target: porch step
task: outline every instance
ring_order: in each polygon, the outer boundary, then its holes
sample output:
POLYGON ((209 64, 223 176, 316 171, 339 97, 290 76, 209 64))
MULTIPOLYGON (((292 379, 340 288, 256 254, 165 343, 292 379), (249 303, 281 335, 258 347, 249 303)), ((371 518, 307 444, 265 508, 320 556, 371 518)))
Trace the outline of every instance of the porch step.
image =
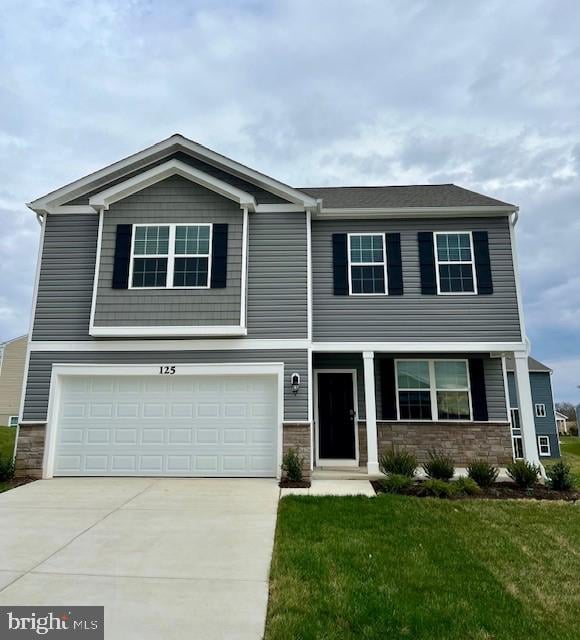
POLYGON ((312 472, 312 480, 368 480, 369 478, 366 466, 364 467, 333 467, 315 468, 312 472))

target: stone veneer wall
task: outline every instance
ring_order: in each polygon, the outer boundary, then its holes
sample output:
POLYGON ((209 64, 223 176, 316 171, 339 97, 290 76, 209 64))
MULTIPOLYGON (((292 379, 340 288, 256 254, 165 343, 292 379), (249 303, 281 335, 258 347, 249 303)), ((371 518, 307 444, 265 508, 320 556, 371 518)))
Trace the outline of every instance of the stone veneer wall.
POLYGON ((512 444, 509 424, 498 422, 479 423, 469 422, 389 422, 379 421, 377 425, 379 454, 392 447, 412 452, 417 456, 419 463, 426 461, 429 449, 442 451, 451 457, 456 465, 464 466, 474 458, 484 459, 496 465, 504 465, 512 461, 512 444))
POLYGON ((366 466, 368 459, 367 439, 366 426, 366 421, 358 421, 358 434, 359 456, 359 466, 362 467, 366 466))
POLYGON ((311 457, 311 425, 308 423, 299 423, 285 422, 283 425, 283 455, 287 453, 290 448, 297 450, 299 454, 303 459, 303 472, 305 479, 309 479, 311 475, 310 461, 311 457))
POLYGON ((41 478, 44 452, 45 428, 45 424, 28 424, 19 426, 15 465, 15 478, 22 478, 29 477, 36 478, 41 478))

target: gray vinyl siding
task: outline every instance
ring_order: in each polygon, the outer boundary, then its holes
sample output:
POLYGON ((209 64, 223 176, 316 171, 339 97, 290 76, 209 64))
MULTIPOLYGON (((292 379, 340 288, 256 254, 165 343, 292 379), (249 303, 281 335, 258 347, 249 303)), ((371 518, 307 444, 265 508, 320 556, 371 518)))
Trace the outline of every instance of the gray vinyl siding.
POLYGON ((52 215, 48 214, 44 236, 42 258, 33 327, 33 340, 80 340, 89 339, 88 333, 96 256, 98 225, 98 216, 89 214, 77 215, 52 215))
MULTIPOLYGON (((551 374, 548 372, 532 372, 529 373, 532 398, 532 404, 544 404, 546 408, 546 418, 535 416, 535 405, 533 407, 536 435, 547 435, 550 439, 550 448, 552 457, 560 457, 559 439, 557 433, 557 428, 554 410, 551 382, 551 374)), ((519 407, 519 402, 514 372, 509 371, 508 374, 508 383, 511 407, 519 407)))
POLYGON ((307 244, 306 217, 304 213, 277 213, 250 213, 249 236, 247 313, 248 337, 255 338, 307 338, 307 244))
POLYGON ((220 350, 218 351, 161 351, 139 352, 31 352, 24 408, 24 420, 33 420, 42 421, 46 420, 49 396, 50 379, 53 363, 63 364, 70 363, 93 364, 174 364, 199 363, 232 363, 283 362, 285 374, 284 386, 285 420, 307 420, 308 359, 306 350, 220 350), (301 383, 298 393, 294 395, 290 388, 290 376, 295 372, 300 373, 301 383))
POLYGON ((286 202, 285 200, 247 181, 182 152, 166 154, 165 155, 147 164, 140 164, 130 171, 124 170, 116 177, 100 184, 99 186, 65 203, 69 205, 86 205, 92 195, 126 180, 167 161, 174 158, 179 160, 252 195, 256 198, 257 203, 277 204, 286 202))
POLYGON ((95 326, 171 326, 240 325, 240 313, 242 240, 242 214, 238 204, 190 181, 174 175, 112 205, 104 215, 101 249, 101 258, 95 314, 95 326), (126 290, 112 289, 112 280, 117 224, 148 224, 179 223, 228 223, 228 267, 226 288, 214 289, 170 289, 150 290, 130 289, 126 290))
POLYGON ((439 220, 429 219, 313 221, 312 230, 313 276, 313 333, 315 341, 444 341, 448 342, 471 341, 488 341, 517 342, 521 341, 515 280, 508 219, 502 218, 463 218, 439 220), (421 231, 442 231, 486 230, 489 234, 490 257, 494 289, 493 295, 428 296, 421 294, 417 233, 421 231), (333 288, 332 233, 399 232, 401 236, 404 290, 404 296, 334 296, 333 288))
MULTIPOLYGON (((505 395, 501 359, 493 358, 480 354, 391 354, 375 354, 375 391, 377 419, 383 419, 380 359, 443 359, 447 358, 464 359, 471 357, 481 357, 484 362, 484 370, 486 394, 489 421, 504 421, 508 420, 505 404, 505 395)), ((362 420, 366 418, 364 382, 364 368, 362 354, 358 353, 314 353, 313 358, 313 369, 356 369, 357 375, 358 419, 362 420)))

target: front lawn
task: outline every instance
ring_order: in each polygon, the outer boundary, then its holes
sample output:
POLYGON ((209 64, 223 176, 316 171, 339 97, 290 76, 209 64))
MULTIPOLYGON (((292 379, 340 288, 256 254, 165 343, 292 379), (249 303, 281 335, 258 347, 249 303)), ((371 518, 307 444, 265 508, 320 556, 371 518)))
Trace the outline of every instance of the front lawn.
POLYGON ((357 639, 459 640, 578 639, 580 599, 580 506, 556 502, 468 500, 459 502, 385 495, 376 498, 288 497, 280 502, 275 548, 272 564, 266 640, 357 639))
POLYGON ((577 487, 580 487, 580 438, 573 436, 561 436, 560 439, 562 457, 566 463, 570 465, 572 473, 574 475, 577 487))

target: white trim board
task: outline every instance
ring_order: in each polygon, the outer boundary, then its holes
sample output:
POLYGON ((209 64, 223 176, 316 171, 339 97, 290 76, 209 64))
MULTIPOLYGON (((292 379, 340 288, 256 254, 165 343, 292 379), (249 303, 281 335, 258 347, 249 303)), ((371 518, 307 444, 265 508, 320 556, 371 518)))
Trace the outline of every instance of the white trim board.
MULTIPOLYGON (((42 475, 45 479, 53 477, 56 445, 57 423, 63 378, 74 376, 105 376, 109 375, 118 376, 159 376, 159 365, 136 365, 126 364, 120 365, 98 364, 63 364, 55 363, 52 368, 45 436, 45 444, 42 475)), ((278 391, 277 396, 277 478, 279 478, 282 459, 283 441, 284 405, 284 363, 278 362, 266 363, 182 364, 177 365, 175 376, 200 375, 206 376, 223 375, 276 375, 278 391)))
POLYGON ((41 352, 119 352, 176 351, 252 350, 307 350, 309 345, 308 340, 304 339, 276 339, 231 338, 229 339, 184 339, 174 340, 170 339, 132 340, 94 340, 72 341, 34 341, 30 343, 30 350, 41 352))
POLYGON ((110 181, 161 159, 182 150, 199 159, 215 167, 224 169, 230 173, 285 199, 294 204, 312 207, 317 207, 317 200, 296 189, 207 148, 179 134, 174 134, 168 138, 112 164, 36 199, 27 205, 34 211, 44 214, 50 206, 59 205, 76 198, 87 192, 106 185, 110 181))
POLYGON ((452 353, 473 352, 477 353, 498 352, 527 352, 527 345, 523 343, 500 343, 478 342, 382 342, 378 341, 368 342, 318 342, 314 341, 311 348, 315 352, 363 352, 416 353, 452 353))
POLYGON ((243 336, 247 334, 247 329, 240 325, 178 326, 96 326, 92 325, 89 332, 91 336, 104 337, 144 337, 149 336, 154 337, 203 336, 243 336))

